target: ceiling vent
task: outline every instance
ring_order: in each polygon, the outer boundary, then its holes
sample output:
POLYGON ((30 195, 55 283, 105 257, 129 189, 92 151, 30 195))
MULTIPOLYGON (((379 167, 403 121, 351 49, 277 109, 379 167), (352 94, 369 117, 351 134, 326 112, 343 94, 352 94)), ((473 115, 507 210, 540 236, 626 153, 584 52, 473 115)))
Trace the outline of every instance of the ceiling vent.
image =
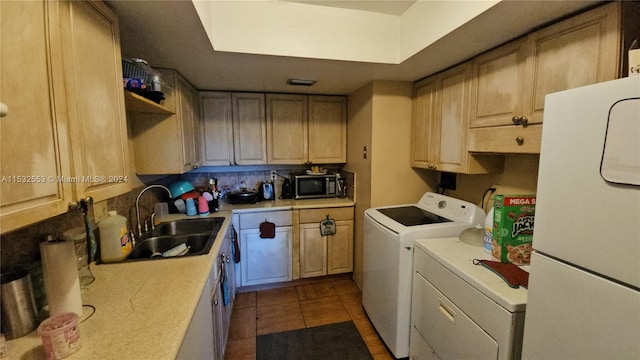
POLYGON ((316 82, 316 80, 300 79, 293 79, 291 78, 287 80, 287 82, 289 85, 298 86, 313 86, 316 82))

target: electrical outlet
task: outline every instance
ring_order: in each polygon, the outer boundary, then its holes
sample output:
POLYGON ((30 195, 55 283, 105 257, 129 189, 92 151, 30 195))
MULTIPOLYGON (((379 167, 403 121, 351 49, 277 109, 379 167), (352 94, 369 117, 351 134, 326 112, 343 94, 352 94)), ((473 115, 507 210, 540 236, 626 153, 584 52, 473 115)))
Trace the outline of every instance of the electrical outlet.
POLYGON ((276 171, 272 170, 271 173, 271 181, 274 182, 276 181, 276 171))
POLYGON ((96 223, 100 221, 103 218, 108 216, 108 213, 107 200, 99 202, 95 202, 92 207, 93 207, 94 218, 96 223))

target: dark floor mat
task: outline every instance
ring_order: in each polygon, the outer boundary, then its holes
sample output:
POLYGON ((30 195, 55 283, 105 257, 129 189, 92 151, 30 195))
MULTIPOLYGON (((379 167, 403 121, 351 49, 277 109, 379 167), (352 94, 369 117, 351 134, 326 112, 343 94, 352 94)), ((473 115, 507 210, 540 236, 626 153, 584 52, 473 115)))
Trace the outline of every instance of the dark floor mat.
POLYGON ((297 330, 258 336, 256 340, 256 354, 257 360, 317 359, 322 360, 334 359, 347 360, 363 360, 372 358, 353 321, 345 322, 297 330))

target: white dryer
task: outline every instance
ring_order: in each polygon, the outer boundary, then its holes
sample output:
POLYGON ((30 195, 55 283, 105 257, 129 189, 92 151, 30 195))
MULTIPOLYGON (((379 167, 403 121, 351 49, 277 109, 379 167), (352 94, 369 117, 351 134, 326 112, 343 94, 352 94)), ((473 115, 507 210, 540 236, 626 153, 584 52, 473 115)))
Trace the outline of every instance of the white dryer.
MULTIPOLYGON (((490 254, 483 251, 481 245, 474 246, 463 242, 456 238, 417 240, 415 249, 413 294, 412 301, 410 358, 415 360, 450 359, 520 359, 521 353, 527 295, 527 290, 521 287, 512 288, 500 277, 483 266, 474 264, 474 259, 492 260, 490 254)), ((528 270, 526 266, 521 268, 528 270)))

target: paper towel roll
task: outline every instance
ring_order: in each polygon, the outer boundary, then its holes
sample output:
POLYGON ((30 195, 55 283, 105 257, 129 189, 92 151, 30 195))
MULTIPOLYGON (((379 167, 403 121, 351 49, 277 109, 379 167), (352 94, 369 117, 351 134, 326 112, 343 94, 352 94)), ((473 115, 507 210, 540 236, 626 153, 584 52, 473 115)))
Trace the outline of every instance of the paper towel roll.
POLYGON ((73 241, 47 241, 40 243, 40 248, 47 299, 49 308, 50 316, 67 312, 73 312, 82 317, 82 302, 74 245, 73 241))

